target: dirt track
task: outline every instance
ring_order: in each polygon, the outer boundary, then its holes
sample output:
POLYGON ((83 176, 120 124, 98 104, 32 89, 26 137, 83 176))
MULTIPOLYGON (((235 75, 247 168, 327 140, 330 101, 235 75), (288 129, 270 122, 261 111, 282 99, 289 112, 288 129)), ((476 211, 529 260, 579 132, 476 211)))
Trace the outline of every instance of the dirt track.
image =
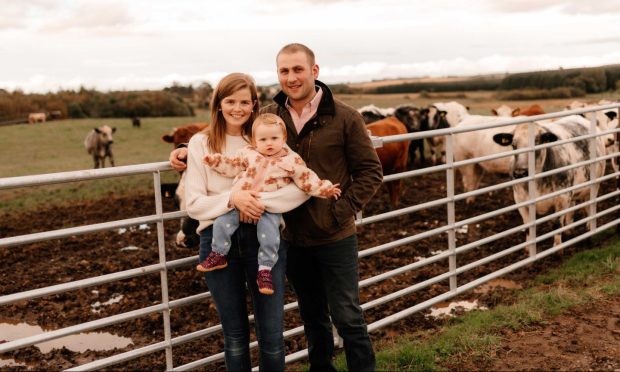
MULTIPOLYGON (((153 225, 148 228, 104 232, 0 250, 0 294, 3 295, 158 263, 156 229, 153 225)), ((57 329, 153 305, 161 301, 159 273, 146 276, 0 307, 0 319, 39 325, 45 329, 57 329), (121 301, 97 308, 100 312, 93 312, 92 303, 118 299, 122 295, 121 301)), ((51 207, 19 215, 0 214, 0 236, 14 236, 28 233, 153 214, 155 209, 152 195, 124 198, 111 196, 105 201, 51 207)), ((360 249, 365 249, 442 226, 446 223, 446 208, 441 206, 359 228, 360 249)), ((447 248, 445 233, 360 259, 360 272, 362 279, 409 264, 447 248)), ((114 350, 79 353, 64 348, 44 355, 38 348, 30 347, 1 356, 38 369, 62 369, 118 353, 114 350)), ((217 313, 209 300, 175 309, 171 313, 172 336, 175 337, 218 324, 217 313)), ((162 317, 156 313, 101 330, 132 339, 134 345, 121 350, 128 350, 164 340, 162 317)), ((362 302, 368 301, 443 273, 447 270, 447 260, 399 275, 361 290, 362 302)), ((441 173, 407 181, 402 207, 445 197, 444 177, 441 173)), ((424 290, 366 311, 366 316, 369 323, 448 291, 448 282, 440 282, 424 290)), ((169 272, 168 284, 171 300, 204 292, 207 288, 201 276, 190 265, 169 272)), ((174 366, 185 364, 222 350, 221 338, 216 334, 174 348, 174 366)), ((457 202, 457 220, 513 204, 510 189, 478 197, 475 208, 457 202)), ((410 317, 372 334, 374 341, 410 331, 435 328, 437 324, 419 312, 410 317)), ((520 232, 458 256, 459 266, 522 242, 525 237, 520 232)), ((526 287, 529 278, 561 262, 561 257, 553 256, 505 276, 526 287)), ((479 223, 483 237, 518 225, 522 222, 516 211, 479 223)), ((463 284, 524 257, 522 251, 464 273, 457 279, 463 284)), ((165 370, 165 355, 161 352, 114 367, 130 369, 165 370)), ((175 248, 173 242, 178 224, 174 222, 165 223, 168 261, 196 255, 195 249, 175 248)), ((510 343, 511 352, 498 352, 498 363, 519 352, 526 359, 529 352, 540 351, 540 344, 520 342, 515 334, 514 345, 510 343)), ((500 290, 476 296, 482 305, 489 307, 512 300, 511 290, 500 290)), ((571 369, 559 362, 565 349, 549 347, 549 353, 557 352, 558 356, 546 355, 535 365, 537 369, 571 369)), ((381 191, 367 208, 365 214, 372 215, 387 211, 387 195, 381 191)), ((593 344, 578 341, 569 345, 576 355, 592 355, 593 344)), ((286 341, 287 353, 306 347, 303 337, 299 336, 286 341)), ((286 330, 300 324, 296 310, 286 314, 286 330)), ((580 366, 598 369, 612 369, 595 357, 588 366, 586 358, 580 366)), ((616 366, 620 357, 617 349, 609 349, 612 366, 616 366)), ((558 319, 557 329, 563 329, 565 324, 575 325, 575 319, 558 319)), ((485 177, 482 187, 504 179, 494 177, 485 177)), ((588 247, 587 242, 568 249, 568 253, 588 247)), ((466 232, 458 232, 458 246, 466 239, 466 232)), ((617 311, 618 298, 605 311, 617 311)), ((548 329, 540 329, 541 340, 549 336, 548 329)), ((454 366, 469 369, 476 369, 477 364, 454 366)), ((550 223, 538 229, 543 233, 551 229, 550 223)), ((617 324, 608 324, 608 332, 618 328, 617 324)), ((496 364, 497 369, 508 369, 508 364, 496 364)), ((165 210, 172 210, 172 203, 167 200, 165 210)), ((534 330, 528 330, 527 339, 534 337, 534 330)), ((549 247, 551 242, 545 241, 539 249, 549 247)), ((583 232, 585 228, 580 226, 574 234, 583 232)), ((610 184, 603 187, 606 192, 611 188, 610 184)), ((591 308, 581 314, 590 314, 591 308)), ((289 301, 295 299, 288 293, 289 301)))

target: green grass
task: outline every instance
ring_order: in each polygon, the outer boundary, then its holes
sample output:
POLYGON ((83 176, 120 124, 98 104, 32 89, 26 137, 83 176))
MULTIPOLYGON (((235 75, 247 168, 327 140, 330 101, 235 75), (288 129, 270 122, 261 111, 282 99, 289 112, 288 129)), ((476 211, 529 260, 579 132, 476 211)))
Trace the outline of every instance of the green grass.
MULTIPOLYGON (((530 324, 543 323, 549 318, 576 306, 620 293, 620 239, 616 239, 605 247, 579 253, 568 259, 562 266, 536 278, 531 288, 517 291, 517 301, 511 306, 501 305, 487 311, 473 311, 451 320, 438 332, 433 333, 425 332, 404 335, 390 342, 379 343, 374 347, 377 351, 377 370, 396 371, 444 371, 447 364, 457 362, 460 355, 473 355, 481 360, 492 357, 492 353, 499 346, 501 329, 519 330, 530 324)), ((347 370, 343 352, 338 355, 336 362, 338 370, 347 370)))
MULTIPOLYGON (((143 118, 141 128, 132 128, 130 119, 88 119, 55 121, 33 125, 16 125, 0 127, 0 137, 2 141, 0 148, 0 178, 89 169, 93 167, 92 157, 86 153, 83 142, 86 135, 91 129, 105 124, 117 128, 114 138, 114 153, 117 166, 167 161, 172 145, 162 141, 161 136, 169 132, 173 127, 200 121, 208 121, 203 112, 199 117, 143 118)), ((148 175, 107 179, 84 182, 19 189, 0 190, 0 209, 7 212, 34 208, 43 204, 71 201, 101 197, 111 193, 116 195, 152 191, 153 184, 152 175, 148 175)), ((162 174, 163 182, 173 182, 178 176, 172 172, 166 172, 162 174)))

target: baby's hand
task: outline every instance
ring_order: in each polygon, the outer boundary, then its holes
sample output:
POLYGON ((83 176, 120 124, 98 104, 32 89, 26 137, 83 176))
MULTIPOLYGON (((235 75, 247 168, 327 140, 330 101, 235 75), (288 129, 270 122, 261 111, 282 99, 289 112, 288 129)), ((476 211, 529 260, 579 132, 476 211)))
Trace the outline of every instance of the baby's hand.
POLYGON ((341 195, 341 191, 339 187, 339 184, 334 184, 328 192, 329 196, 333 197, 337 200, 341 195))

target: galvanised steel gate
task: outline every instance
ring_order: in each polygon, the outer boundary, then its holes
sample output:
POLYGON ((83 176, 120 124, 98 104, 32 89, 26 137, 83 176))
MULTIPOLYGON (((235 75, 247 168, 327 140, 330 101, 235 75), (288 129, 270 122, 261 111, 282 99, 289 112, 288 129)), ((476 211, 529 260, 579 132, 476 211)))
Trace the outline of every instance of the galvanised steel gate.
MULTIPOLYGON (((619 204, 598 212, 596 205, 605 200, 615 200, 620 194, 619 189, 603 195, 596 195, 592 190, 590 200, 561 211, 536 219, 535 204, 579 187, 589 187, 594 191, 594 185, 618 177, 618 173, 609 172, 603 177, 540 197, 532 192, 535 181, 552 174, 583 166, 593 167, 597 161, 606 161, 618 156, 618 128, 597 132, 595 119, 591 119, 591 129, 588 135, 553 143, 534 146, 532 120, 552 119, 573 114, 582 114, 599 110, 619 109, 620 103, 529 117, 510 118, 493 124, 484 124, 463 128, 453 128, 373 139, 377 148, 384 143, 407 141, 441 135, 445 136, 446 152, 446 164, 385 176, 384 182, 425 175, 433 172, 446 171, 446 197, 368 217, 358 216, 357 226, 367 225, 438 206, 447 206, 447 225, 360 251, 359 258, 369 256, 440 234, 447 234, 448 244, 440 253, 392 270, 380 273, 359 282, 361 289, 437 262, 448 261, 446 272, 362 304, 363 309, 368 310, 443 281, 449 280, 449 290, 369 324, 368 329, 372 332, 434 305, 471 290, 481 284, 539 260, 602 231, 618 225, 619 204), (529 148, 455 162, 453 148, 455 135, 468 131, 507 126, 524 123, 529 126, 529 148), (455 193, 455 169, 461 166, 490 160, 526 152, 529 157, 529 172, 527 177, 459 194, 455 193), (531 187, 528 201, 458 221, 455 216, 455 202, 508 187, 526 181, 531 187), (547 147, 560 145, 578 140, 588 140, 590 145, 590 158, 580 163, 537 174, 534 167, 534 152, 547 147), (456 231, 461 228, 520 208, 528 207, 530 215, 530 222, 457 247, 456 231), (525 229, 530 232, 530 240, 461 266, 457 264, 456 256, 525 229), (457 283, 460 274, 528 247, 528 257, 461 285, 457 283), (585 207, 589 209, 590 216, 540 236, 536 236, 537 225, 554 220, 565 214, 585 207), (591 222, 589 230, 582 234, 551 248, 537 253, 536 244, 558 233, 591 222), (594 141, 604 135, 612 135, 616 138, 615 151, 597 158, 594 151, 594 141), (602 216, 613 216, 610 222, 598 227, 595 222, 602 216)), ((156 264, 27 291, 0 296, 0 306, 160 272, 161 302, 155 305, 0 344, 0 354, 66 336, 100 328, 153 314, 162 314, 164 337, 161 341, 85 364, 72 367, 71 371, 94 370, 111 366, 163 350, 166 357, 166 369, 178 371, 195 369, 223 359, 223 352, 183 365, 173 366, 173 351, 175 346, 221 331, 221 324, 175 337, 171 336, 170 311, 175 308, 203 301, 209 301, 210 292, 203 293, 175 300, 169 300, 168 285, 168 270, 195 265, 197 256, 170 261, 166 259, 166 246, 164 232, 164 222, 181 218, 187 215, 184 211, 163 213, 161 192, 161 172, 172 170, 167 162, 0 179, 0 190, 152 173, 156 211, 153 215, 17 236, 0 238, 0 249, 11 249, 24 244, 152 223, 156 224, 160 262, 156 264)), ((287 363, 305 358, 308 350, 301 350, 286 356, 287 363)), ((303 334, 302 325, 284 331, 285 338, 303 334)), ((285 311, 296 309, 297 302, 285 304, 285 311)), ((338 346, 343 345, 335 333, 338 346)), ((255 340, 250 347, 258 347, 255 340)))

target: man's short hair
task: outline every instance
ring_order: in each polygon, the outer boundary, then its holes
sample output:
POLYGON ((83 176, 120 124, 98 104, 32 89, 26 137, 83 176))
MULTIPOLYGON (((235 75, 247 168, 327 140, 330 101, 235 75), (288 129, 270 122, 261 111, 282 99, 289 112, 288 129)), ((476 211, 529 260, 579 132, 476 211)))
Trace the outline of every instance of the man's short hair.
POLYGON ((305 53, 311 66, 315 66, 315 57, 314 53, 311 49, 304 45, 299 43, 292 43, 288 44, 281 48, 276 57, 276 61, 280 54, 287 53, 287 54, 292 53, 301 52, 305 53))

